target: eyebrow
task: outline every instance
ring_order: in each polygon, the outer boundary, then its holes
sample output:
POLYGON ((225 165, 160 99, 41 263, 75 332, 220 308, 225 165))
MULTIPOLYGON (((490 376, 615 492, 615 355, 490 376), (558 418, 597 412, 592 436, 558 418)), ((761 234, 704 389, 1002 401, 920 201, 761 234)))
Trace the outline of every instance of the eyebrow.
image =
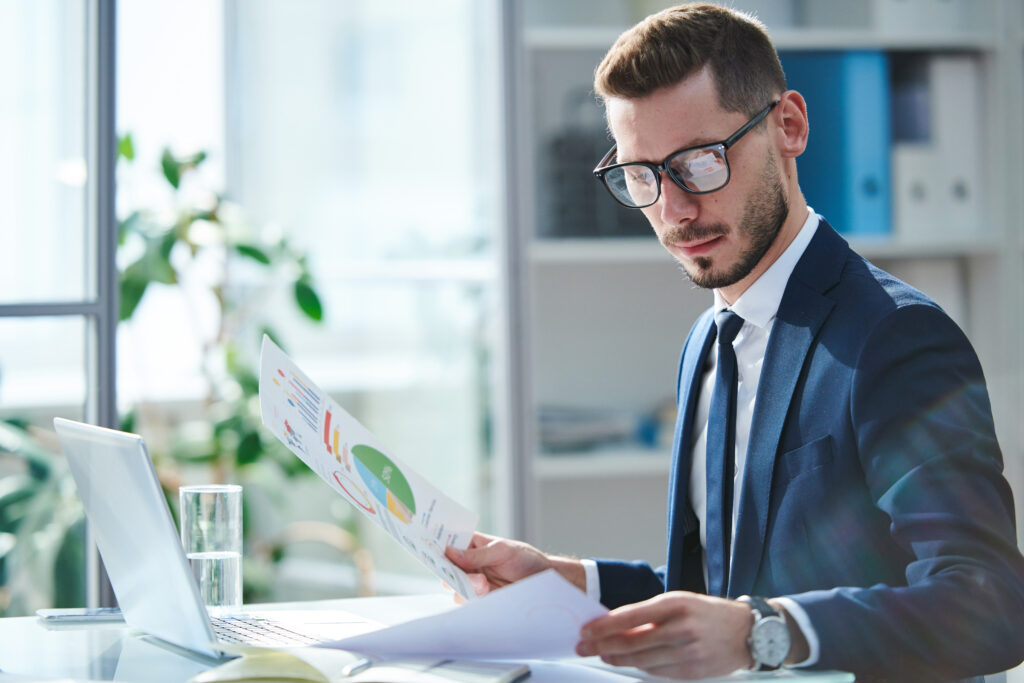
POLYGON ((648 163, 656 165, 660 164, 669 156, 681 151, 698 147, 709 146, 723 142, 728 136, 726 138, 710 139, 706 139, 698 138, 690 143, 682 146, 676 147, 667 154, 656 160, 640 159, 623 159, 617 148, 615 157, 616 163, 648 163))

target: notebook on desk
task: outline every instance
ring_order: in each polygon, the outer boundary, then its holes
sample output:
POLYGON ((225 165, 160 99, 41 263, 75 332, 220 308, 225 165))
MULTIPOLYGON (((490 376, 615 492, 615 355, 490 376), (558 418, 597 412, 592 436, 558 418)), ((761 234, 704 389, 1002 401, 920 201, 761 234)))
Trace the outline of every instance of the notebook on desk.
POLYGON ((55 417, 54 425, 75 481, 97 545, 127 625, 164 641, 198 654, 219 659, 229 657, 216 643, 243 643, 276 647, 300 646, 335 640, 379 627, 375 623, 358 616, 335 611, 290 613, 282 620, 271 613, 230 615, 213 620, 204 606, 152 462, 142 437, 55 417))

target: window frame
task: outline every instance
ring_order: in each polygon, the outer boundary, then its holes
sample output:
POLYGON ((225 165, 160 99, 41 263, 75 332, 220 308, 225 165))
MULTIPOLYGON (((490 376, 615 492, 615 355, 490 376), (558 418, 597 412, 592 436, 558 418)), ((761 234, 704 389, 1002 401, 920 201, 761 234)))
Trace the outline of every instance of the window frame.
MULTIPOLYGON (((86 359, 86 397, 84 411, 86 421, 106 427, 117 428, 115 345, 118 320, 117 223, 115 212, 115 171, 117 148, 115 112, 116 0, 83 0, 87 6, 87 24, 81 28, 86 31, 87 57, 86 61, 87 117, 81 124, 87 127, 87 145, 86 152, 88 172, 87 195, 87 242, 91 249, 81 256, 88 261, 86 271, 90 277, 89 294, 80 301, 59 301, 5 304, 0 305, 0 318, 79 317, 87 320, 86 359)), ((116 601, 89 529, 86 535, 86 586, 87 606, 114 606, 116 601)))

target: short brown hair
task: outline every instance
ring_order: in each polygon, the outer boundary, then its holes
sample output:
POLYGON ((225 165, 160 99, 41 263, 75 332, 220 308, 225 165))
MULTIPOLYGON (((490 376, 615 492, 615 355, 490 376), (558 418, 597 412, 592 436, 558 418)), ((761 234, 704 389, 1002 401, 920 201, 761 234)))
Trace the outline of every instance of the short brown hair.
POLYGON ((596 69, 594 87, 599 97, 641 98, 686 79, 708 65, 718 92, 719 104, 726 111, 743 113, 752 116, 769 103, 771 99, 786 89, 785 77, 775 49, 763 25, 756 19, 738 11, 706 3, 692 3, 666 9, 648 17, 621 35, 596 69))

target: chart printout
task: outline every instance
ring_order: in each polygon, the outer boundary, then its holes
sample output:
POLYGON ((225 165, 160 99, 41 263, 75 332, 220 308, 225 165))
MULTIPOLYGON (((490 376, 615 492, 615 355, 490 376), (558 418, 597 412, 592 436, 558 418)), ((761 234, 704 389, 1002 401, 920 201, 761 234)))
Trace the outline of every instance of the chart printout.
POLYGON ((473 536, 479 517, 442 493, 395 456, 387 453, 376 437, 311 381, 270 338, 265 336, 262 344, 259 386, 261 418, 266 427, 334 490, 393 537, 438 577, 468 600, 476 596, 465 573, 445 557, 444 548, 449 545, 465 550, 473 536))

